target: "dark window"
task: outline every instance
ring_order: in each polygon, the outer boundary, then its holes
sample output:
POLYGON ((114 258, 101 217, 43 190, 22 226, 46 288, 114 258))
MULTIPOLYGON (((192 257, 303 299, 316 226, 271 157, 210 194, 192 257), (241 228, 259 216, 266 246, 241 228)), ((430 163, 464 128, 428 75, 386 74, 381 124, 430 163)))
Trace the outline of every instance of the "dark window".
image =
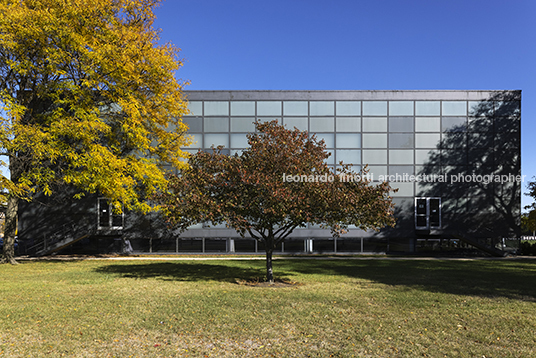
POLYGON ((441 198, 415 198, 415 225, 416 229, 424 230, 431 229, 437 229, 441 227, 441 198))
POLYGON ((112 205, 107 198, 98 198, 98 229, 123 229, 123 213, 119 213, 114 211, 112 205))

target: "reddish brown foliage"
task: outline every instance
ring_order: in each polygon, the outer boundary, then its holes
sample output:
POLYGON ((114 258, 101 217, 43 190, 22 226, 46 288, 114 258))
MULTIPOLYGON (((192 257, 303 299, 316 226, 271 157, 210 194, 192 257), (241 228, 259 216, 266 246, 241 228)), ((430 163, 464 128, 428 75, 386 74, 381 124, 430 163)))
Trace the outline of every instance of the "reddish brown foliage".
POLYGON ((274 248, 291 234, 297 227, 305 227, 307 223, 318 224, 331 229, 333 235, 338 236, 345 233, 350 224, 363 229, 375 229, 394 224, 390 194, 391 189, 387 182, 373 185, 367 180, 348 182, 339 180, 339 174, 350 175, 365 174, 351 172, 349 165, 343 166, 336 175, 324 162, 329 155, 326 151, 324 143, 302 131, 285 129, 274 121, 255 125, 258 133, 248 134, 250 147, 239 155, 229 156, 221 153, 221 148, 214 149, 211 153, 201 151, 189 158, 190 167, 177 176, 170 178, 170 191, 159 197, 170 223, 184 230, 191 225, 201 222, 224 223, 238 231, 242 236, 248 235, 265 243, 268 262, 268 278, 271 282, 271 254, 274 248), (288 182, 283 178, 304 174, 309 180, 288 182), (326 177, 334 180, 322 181, 326 177))

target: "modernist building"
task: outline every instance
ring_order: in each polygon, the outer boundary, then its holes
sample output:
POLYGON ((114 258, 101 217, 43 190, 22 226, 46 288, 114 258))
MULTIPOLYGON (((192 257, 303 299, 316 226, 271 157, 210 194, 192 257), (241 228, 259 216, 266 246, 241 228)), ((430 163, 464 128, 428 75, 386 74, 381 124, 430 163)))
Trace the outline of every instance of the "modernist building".
MULTIPOLYGON (((246 134, 255 130, 254 122, 275 120, 288 127, 307 131, 324 140, 331 155, 327 164, 335 169, 340 161, 352 164, 356 171, 367 165, 372 179, 376 182, 386 180, 399 190, 393 195, 397 220, 397 227, 376 233, 354 229, 335 241, 329 231, 313 226, 297 230, 279 249, 283 252, 378 252, 395 251, 412 252, 437 246, 459 246, 460 239, 492 250, 502 238, 519 236, 522 179, 520 164, 520 91, 189 91, 187 95, 191 113, 183 119, 188 124, 195 143, 185 150, 193 152, 222 144, 231 155, 248 147, 246 134)), ((71 247, 79 251, 99 239, 110 248, 110 233, 129 240, 135 251, 172 252, 262 252, 262 247, 252 239, 241 239, 233 229, 197 225, 179 236, 166 228, 158 216, 140 217, 132 212, 121 216, 113 216, 104 197, 82 203, 71 201, 68 205, 69 215, 79 239, 81 225, 90 234, 71 247)), ((22 214, 20 222, 20 239, 35 241, 38 235, 54 237, 51 231, 45 232, 32 223, 31 217, 37 215, 57 217, 59 208, 52 205, 40 208, 31 203, 22 214)))

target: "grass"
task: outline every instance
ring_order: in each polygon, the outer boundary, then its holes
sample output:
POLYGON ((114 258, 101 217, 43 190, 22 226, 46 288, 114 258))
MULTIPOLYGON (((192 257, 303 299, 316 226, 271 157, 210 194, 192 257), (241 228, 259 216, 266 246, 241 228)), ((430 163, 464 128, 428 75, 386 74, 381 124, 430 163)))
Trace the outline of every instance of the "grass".
POLYGON ((385 260, 296 260, 275 260, 274 267, 276 275, 301 284, 291 287, 275 288, 240 285, 235 282, 264 276, 264 261, 119 261, 25 262, 18 266, 0 265, 0 357, 206 357, 266 356, 287 357, 530 357, 536 355, 536 260, 467 261, 385 260))

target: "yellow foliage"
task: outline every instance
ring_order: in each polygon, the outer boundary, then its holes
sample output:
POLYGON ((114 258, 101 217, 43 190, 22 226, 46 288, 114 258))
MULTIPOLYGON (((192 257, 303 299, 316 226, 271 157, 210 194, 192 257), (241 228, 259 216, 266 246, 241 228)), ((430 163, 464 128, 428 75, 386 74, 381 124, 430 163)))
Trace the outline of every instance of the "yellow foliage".
POLYGON ((0 0, 0 143, 5 160, 3 166, 9 166, 11 177, 0 177, 3 192, 29 199, 36 190, 51 195, 53 186, 61 183, 70 184, 91 193, 97 192, 111 199, 115 206, 146 211, 150 207, 141 199, 166 185, 163 164, 182 167, 187 154, 179 149, 190 144, 181 116, 188 111, 182 92, 182 85, 173 75, 182 64, 178 56, 179 49, 171 44, 159 45, 158 31, 153 28, 153 9, 160 1, 153 0, 0 0))

